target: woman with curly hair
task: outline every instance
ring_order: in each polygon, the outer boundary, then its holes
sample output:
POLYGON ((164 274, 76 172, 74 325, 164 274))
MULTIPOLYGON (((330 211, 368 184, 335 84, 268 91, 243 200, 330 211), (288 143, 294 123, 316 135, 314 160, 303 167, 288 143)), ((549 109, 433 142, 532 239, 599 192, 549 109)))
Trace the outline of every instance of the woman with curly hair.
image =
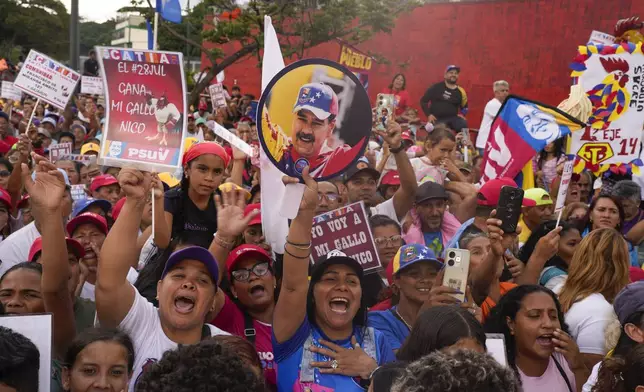
POLYGON ((485 324, 485 331, 489 333, 501 333, 505 337, 508 365, 516 371, 520 378, 524 392, 558 391, 579 392, 589 374, 577 345, 568 333, 561 307, 555 295, 549 290, 537 285, 522 285, 511 290, 502 297, 485 324))
POLYGON ((614 319, 612 302, 620 291, 629 283, 629 259, 626 243, 620 233, 611 228, 595 229, 582 240, 571 261, 568 271, 568 276, 559 294, 559 298, 566 322, 569 326, 571 335, 577 343, 583 355, 586 366, 590 369, 606 355, 604 344, 604 334, 606 326, 614 319))
POLYGON ((149 370, 145 372, 136 385, 136 392, 183 392, 194 391, 225 392, 263 392, 264 388, 263 381, 257 374, 236 352, 225 345, 211 340, 204 340, 198 344, 183 346, 176 350, 166 352, 160 361, 151 366, 149 370))
POLYGON ((592 392, 644 392, 644 346, 639 345, 628 353, 626 357, 616 357, 610 358, 603 362, 599 372, 597 384, 593 387, 592 392))
POLYGON ((450 353, 435 352, 409 364, 392 386, 391 392, 488 392, 492 391, 515 392, 521 391, 519 383, 514 373, 509 369, 501 365, 488 355, 468 350, 458 350, 450 353))

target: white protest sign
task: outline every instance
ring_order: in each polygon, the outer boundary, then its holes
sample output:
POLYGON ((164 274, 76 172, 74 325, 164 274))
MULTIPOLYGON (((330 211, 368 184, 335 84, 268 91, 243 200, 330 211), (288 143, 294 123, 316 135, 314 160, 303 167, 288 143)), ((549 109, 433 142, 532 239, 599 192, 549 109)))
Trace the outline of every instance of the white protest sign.
POLYGON ((214 108, 226 107, 227 105, 224 91, 223 86, 221 83, 209 85, 209 93, 211 98, 212 104, 214 108))
POLYGON ((50 161, 55 162, 61 159, 61 157, 72 154, 73 147, 71 143, 59 143, 49 147, 49 157, 50 161))
POLYGON ((15 87, 14 83, 7 81, 3 81, 1 87, 0 94, 0 98, 10 99, 16 101, 20 101, 22 97, 22 91, 15 87))
POLYGON ((76 185, 71 185, 71 191, 72 199, 73 199, 75 203, 76 201, 86 199, 88 196, 85 189, 85 185, 83 184, 78 184, 76 185))
POLYGON ((31 50, 18 76, 14 82, 15 87, 48 103, 61 109, 65 108, 80 79, 80 75, 71 69, 41 53, 31 50))
POLYGON ((564 207, 564 205, 568 190, 571 180, 573 169, 574 159, 568 159, 564 164, 562 176, 558 193, 555 206, 555 212, 558 216, 556 227, 558 226, 564 207))
POLYGON ((588 43, 607 45, 611 45, 615 43, 615 37, 609 34, 594 30, 593 30, 588 41, 588 43))
POLYGON ((82 76, 81 83, 81 93, 84 94, 99 95, 103 95, 103 83, 102 78, 98 77, 82 76))
POLYGON ((39 386, 38 391, 50 391, 52 350, 52 314, 41 314, 39 315, 18 315, 4 316, 0 317, 0 325, 22 335, 31 341, 36 347, 40 353, 38 379, 39 386))
POLYGON ((238 137, 217 123, 215 123, 215 128, 214 130, 215 134, 231 144, 233 146, 237 148, 243 152, 250 157, 255 156, 257 152, 249 145, 238 137))

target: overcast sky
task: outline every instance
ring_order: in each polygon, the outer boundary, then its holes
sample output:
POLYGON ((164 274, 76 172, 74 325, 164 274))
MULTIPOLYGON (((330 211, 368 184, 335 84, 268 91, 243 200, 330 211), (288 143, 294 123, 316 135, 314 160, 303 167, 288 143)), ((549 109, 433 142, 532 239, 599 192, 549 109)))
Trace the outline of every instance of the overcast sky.
MULTIPOLYGON (((131 4, 130 0, 79 0, 79 12, 81 16, 89 20, 97 22, 103 22, 117 15, 117 10, 123 7, 132 5, 131 4)), ((70 12, 71 0, 62 0, 62 2, 70 12)), ((199 3, 202 0, 189 0, 191 7, 199 3)), ((188 0, 180 0, 183 9, 187 6, 188 0)), ((151 0, 153 6, 157 1, 151 0)))

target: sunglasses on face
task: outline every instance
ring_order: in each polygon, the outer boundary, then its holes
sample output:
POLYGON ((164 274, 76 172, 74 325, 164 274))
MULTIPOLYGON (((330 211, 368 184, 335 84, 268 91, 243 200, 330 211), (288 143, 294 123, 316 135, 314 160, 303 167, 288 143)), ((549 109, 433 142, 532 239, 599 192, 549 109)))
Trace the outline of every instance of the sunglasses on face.
POLYGON ((374 238, 374 242, 375 242, 377 246, 384 246, 388 244, 396 245, 400 243, 401 240, 402 242, 402 236, 398 235, 393 235, 395 236, 387 237, 378 237, 374 238))
POLYGON ((0 177, 9 177, 11 174, 11 172, 7 170, 0 170, 0 177))
POLYGON ((232 271, 232 278, 237 281, 241 282, 245 282, 249 281, 251 272, 257 276, 257 277, 261 277, 266 275, 270 271, 270 267, 268 262, 261 262, 248 269, 242 268, 232 271))

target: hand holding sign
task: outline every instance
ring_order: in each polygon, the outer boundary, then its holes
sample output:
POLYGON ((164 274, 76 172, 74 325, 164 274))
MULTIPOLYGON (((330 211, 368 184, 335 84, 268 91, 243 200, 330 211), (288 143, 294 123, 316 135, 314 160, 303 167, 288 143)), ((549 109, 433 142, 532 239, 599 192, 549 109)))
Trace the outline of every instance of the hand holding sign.
POLYGON ((399 124, 392 119, 390 119, 387 124, 387 129, 384 131, 376 130, 375 133, 382 137, 389 146, 391 148, 396 149, 402 146, 402 129, 399 124))
MULTIPOLYGON (((301 211, 315 211, 317 207, 319 201, 318 196, 318 185, 316 181, 311 177, 309 172, 309 168, 308 166, 303 169, 302 175, 305 185, 304 193, 303 194, 299 209, 301 211)), ((288 186, 290 184, 300 184, 299 178, 283 176, 283 183, 288 186)))

